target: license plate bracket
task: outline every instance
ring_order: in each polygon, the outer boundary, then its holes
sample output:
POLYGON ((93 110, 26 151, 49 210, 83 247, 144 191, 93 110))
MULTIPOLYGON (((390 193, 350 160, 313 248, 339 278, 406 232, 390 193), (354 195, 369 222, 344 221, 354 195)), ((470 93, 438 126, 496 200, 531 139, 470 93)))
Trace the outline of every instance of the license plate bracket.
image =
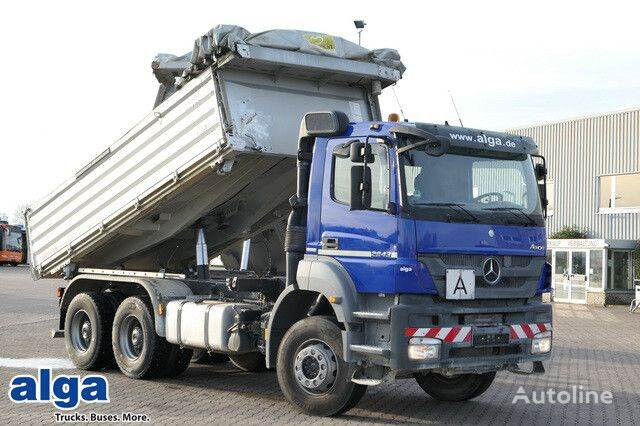
POLYGON ((510 338, 508 333, 474 333, 473 338, 473 346, 476 347, 501 346, 509 345, 509 340, 510 338))

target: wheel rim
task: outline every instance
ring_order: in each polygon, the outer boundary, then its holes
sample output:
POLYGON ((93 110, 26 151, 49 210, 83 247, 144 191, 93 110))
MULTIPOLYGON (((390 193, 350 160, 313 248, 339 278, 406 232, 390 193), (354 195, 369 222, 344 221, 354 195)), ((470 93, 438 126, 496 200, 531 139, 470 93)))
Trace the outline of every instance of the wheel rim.
POLYGON ((91 321, 86 311, 80 310, 73 315, 71 326, 71 341, 75 350, 82 352, 86 352, 91 344, 92 338, 92 326, 91 321))
POLYGON ((337 357, 331 347, 321 340, 311 340, 304 343, 296 355, 294 362, 293 369, 294 376, 297 383, 304 391, 311 394, 318 395, 330 392, 335 384, 338 371, 337 357))
POLYGON ((130 315, 123 320, 119 330, 119 341, 121 350, 124 355, 131 360, 134 360, 138 358, 142 352, 144 347, 144 335, 141 323, 136 317, 130 315))

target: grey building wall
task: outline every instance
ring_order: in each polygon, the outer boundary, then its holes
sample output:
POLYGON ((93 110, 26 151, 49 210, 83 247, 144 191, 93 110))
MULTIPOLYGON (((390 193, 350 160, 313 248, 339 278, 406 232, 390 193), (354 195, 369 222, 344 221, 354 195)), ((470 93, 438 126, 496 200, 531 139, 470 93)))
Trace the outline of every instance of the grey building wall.
POLYGON ((594 116, 507 130, 511 133, 532 137, 539 144, 541 153, 546 157, 549 172, 548 177, 554 181, 555 206, 553 215, 548 218, 548 232, 552 233, 567 225, 576 225, 588 231, 591 238, 640 240, 640 213, 598 214, 599 197, 599 175, 640 172, 640 108, 594 116))

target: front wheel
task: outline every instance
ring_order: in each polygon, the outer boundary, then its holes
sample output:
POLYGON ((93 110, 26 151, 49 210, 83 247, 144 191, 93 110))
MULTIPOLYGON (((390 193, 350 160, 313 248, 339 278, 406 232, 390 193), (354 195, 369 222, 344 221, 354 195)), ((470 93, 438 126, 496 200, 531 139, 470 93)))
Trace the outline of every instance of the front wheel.
POLYGON ((367 386, 352 383, 353 367, 343 360, 342 338, 340 329, 333 321, 324 317, 310 317, 297 322, 285 334, 279 348, 277 360, 277 374, 280 387, 286 399, 306 413, 321 416, 331 416, 340 414, 355 406, 364 393, 367 386))
POLYGON ((414 376, 417 382, 422 389, 433 398, 442 401, 465 401, 479 396, 489 388, 496 376, 496 372, 489 372, 481 374, 462 374, 449 377, 436 373, 416 373, 414 376))

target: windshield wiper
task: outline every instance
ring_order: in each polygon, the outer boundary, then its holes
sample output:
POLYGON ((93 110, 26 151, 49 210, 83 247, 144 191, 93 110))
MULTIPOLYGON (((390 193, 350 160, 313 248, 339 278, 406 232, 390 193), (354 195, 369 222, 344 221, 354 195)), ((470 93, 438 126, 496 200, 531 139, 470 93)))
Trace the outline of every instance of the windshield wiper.
POLYGON ((495 207, 493 208, 485 208, 482 210, 495 211, 507 211, 515 215, 514 211, 519 213, 531 223, 532 225, 537 226, 537 222, 521 209, 520 208, 512 207, 495 207))
POLYGON ((430 202, 428 203, 417 203, 413 205, 426 206, 439 206, 448 207, 455 211, 457 211, 452 207, 457 207, 463 212, 467 214, 474 222, 478 223, 481 221, 460 203, 442 202, 430 202))

